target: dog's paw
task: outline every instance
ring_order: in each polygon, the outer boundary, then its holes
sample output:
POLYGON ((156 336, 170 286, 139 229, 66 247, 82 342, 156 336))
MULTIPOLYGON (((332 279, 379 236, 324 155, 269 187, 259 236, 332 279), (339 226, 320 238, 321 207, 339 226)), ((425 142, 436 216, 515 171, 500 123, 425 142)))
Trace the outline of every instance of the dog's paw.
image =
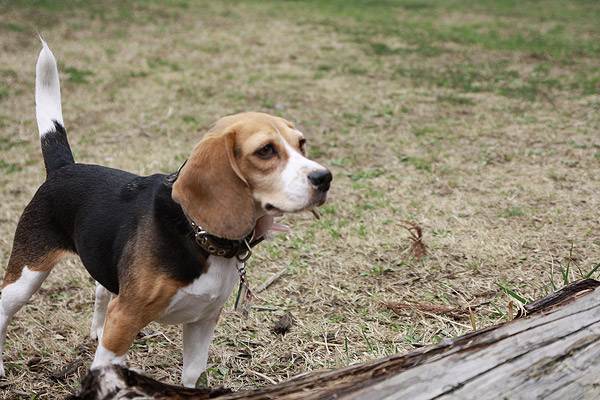
POLYGON ((5 372, 3 364, 3 362, 4 361, 0 360, 0 377, 5 377, 5 372))
POLYGON ((95 341, 100 341, 102 337, 103 332, 103 328, 97 328, 95 329, 92 327, 90 334, 91 339, 95 341))

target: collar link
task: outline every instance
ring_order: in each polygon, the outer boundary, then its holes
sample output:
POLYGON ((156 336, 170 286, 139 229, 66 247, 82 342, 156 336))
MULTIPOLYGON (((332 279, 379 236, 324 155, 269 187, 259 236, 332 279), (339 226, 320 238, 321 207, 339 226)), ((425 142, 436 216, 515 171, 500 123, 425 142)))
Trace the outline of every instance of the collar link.
POLYGON ((239 263, 244 263, 252 256, 252 249, 265 239, 262 237, 253 239, 254 232, 252 231, 246 238, 239 240, 234 240, 222 238, 212 235, 194 222, 184 209, 184 214, 188 220, 194 232, 194 238, 197 244, 205 251, 211 255, 220 256, 226 258, 231 258, 236 257, 239 263))

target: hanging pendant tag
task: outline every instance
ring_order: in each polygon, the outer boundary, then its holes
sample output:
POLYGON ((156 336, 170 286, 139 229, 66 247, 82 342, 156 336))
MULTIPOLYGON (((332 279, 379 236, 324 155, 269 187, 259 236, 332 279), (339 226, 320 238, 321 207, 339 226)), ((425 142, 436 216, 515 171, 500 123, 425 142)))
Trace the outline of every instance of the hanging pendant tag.
POLYGON ((241 279, 240 284, 236 300, 234 309, 246 319, 248 318, 250 310, 252 306, 253 293, 244 283, 241 279))

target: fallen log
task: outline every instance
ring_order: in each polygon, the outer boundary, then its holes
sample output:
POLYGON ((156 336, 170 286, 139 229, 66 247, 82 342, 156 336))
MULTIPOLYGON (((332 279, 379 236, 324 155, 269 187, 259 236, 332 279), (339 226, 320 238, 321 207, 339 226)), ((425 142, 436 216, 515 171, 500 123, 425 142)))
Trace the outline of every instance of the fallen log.
POLYGON ((87 373, 77 394, 70 399, 116 400, 140 397, 154 399, 285 399, 368 399, 372 400, 395 399, 568 399, 600 398, 600 282, 588 279, 572 283, 555 293, 526 307, 524 315, 520 318, 404 354, 396 355, 331 371, 321 371, 304 374, 283 383, 252 390, 232 392, 222 388, 201 390, 188 389, 164 384, 124 368, 112 367, 87 373))

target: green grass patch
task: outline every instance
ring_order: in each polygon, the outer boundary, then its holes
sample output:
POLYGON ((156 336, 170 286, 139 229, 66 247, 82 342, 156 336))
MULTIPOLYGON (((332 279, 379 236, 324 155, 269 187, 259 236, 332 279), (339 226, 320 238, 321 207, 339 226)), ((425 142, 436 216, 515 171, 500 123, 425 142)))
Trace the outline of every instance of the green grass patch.
POLYGON ((369 168, 352 173, 345 173, 352 181, 362 181, 362 180, 375 178, 385 173, 385 169, 381 167, 377 167, 373 168, 369 168))
POLYGON ((391 55, 399 54, 403 52, 403 48, 395 48, 393 49, 389 47, 385 44, 384 43, 374 42, 375 43, 370 43, 370 46, 373 53, 380 56, 391 55))
MULTIPOLYGON (((524 76, 505 61, 486 63, 466 63, 462 62, 439 68, 428 66, 419 67, 415 66, 401 66, 396 69, 395 74, 412 82, 416 86, 436 87, 453 89, 465 93, 489 92, 530 101, 534 101, 541 97, 551 97, 554 90, 562 90, 566 85, 562 82, 571 79, 566 77, 553 77, 550 73, 553 64, 545 62, 535 67, 531 73, 524 76)), ((592 93, 596 90, 597 82, 593 79, 580 80, 570 85, 580 90, 582 94, 592 93)), ((453 104, 472 105, 473 100, 459 96, 451 95, 449 96, 438 96, 438 100, 453 104)))
POLYGON ((9 96, 9 92, 10 93, 8 88, 3 86, 0 86, 0 101, 9 96))
POLYGON ((169 61, 159 57, 154 57, 147 60, 147 63, 150 68, 155 69, 163 67, 168 67, 170 70, 175 71, 180 71, 181 69, 180 65, 177 63, 169 61))
POLYGON ((432 171, 432 163, 433 162, 421 157, 399 156, 397 158, 399 162, 406 163, 412 165, 415 169, 430 172, 432 171))
POLYGON ((525 207, 520 206, 516 205, 513 205, 503 212, 502 216, 507 217, 514 217, 523 216, 527 213, 525 207))
POLYGON ((494 283, 509 295, 518 301, 523 304, 531 303, 534 300, 530 298, 526 298, 522 296, 521 296, 514 291, 508 288, 508 284, 504 283, 505 284, 501 284, 496 282, 494 283))
POLYGON ((29 32, 30 30, 31 29, 26 26, 13 23, 0 23, 0 32, 3 30, 11 31, 16 32, 29 32))
POLYGON ((13 147, 22 146, 28 143, 26 140, 20 140, 12 141, 8 138, 4 137, 0 137, 0 150, 4 151, 13 148, 13 147))
POLYGON ((17 163, 11 162, 7 162, 3 160, 0 159, 0 170, 7 174, 11 174, 22 170, 22 167, 17 163))
POLYGON ((430 127, 423 127, 425 128, 420 128, 413 131, 414 135, 418 137, 424 136, 431 133, 435 132, 435 129, 430 127))
POLYGON ((88 70, 80 70, 74 67, 64 68, 64 72, 68 74, 67 80, 72 83, 79 84, 88 84, 89 82, 87 78, 93 75, 93 72, 88 70))

